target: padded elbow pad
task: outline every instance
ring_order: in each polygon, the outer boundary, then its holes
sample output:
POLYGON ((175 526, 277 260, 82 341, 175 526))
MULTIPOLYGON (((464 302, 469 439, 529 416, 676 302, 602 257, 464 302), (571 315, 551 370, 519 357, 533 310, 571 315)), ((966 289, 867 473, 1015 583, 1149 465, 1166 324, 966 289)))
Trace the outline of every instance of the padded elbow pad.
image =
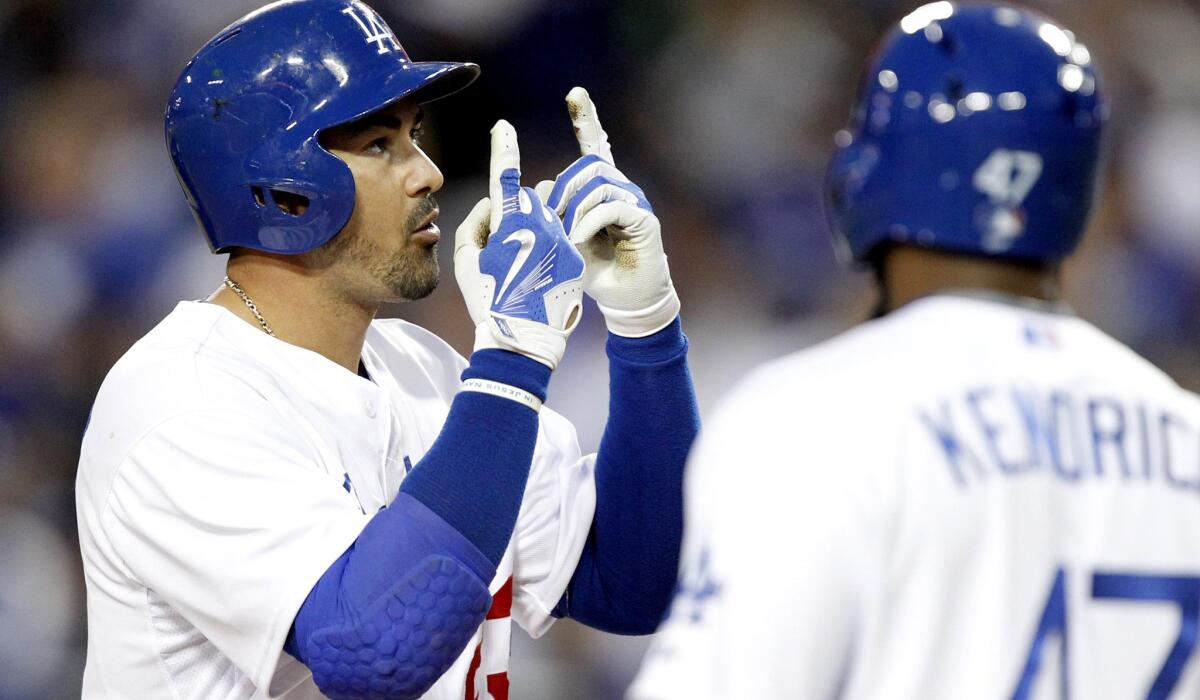
POLYGON ((426 692, 459 655, 484 620, 491 601, 487 585, 477 574, 452 557, 431 554, 425 558, 354 622, 327 627, 314 632, 308 640, 307 652, 314 681, 323 693, 334 700, 354 698, 384 699, 417 698, 426 692))

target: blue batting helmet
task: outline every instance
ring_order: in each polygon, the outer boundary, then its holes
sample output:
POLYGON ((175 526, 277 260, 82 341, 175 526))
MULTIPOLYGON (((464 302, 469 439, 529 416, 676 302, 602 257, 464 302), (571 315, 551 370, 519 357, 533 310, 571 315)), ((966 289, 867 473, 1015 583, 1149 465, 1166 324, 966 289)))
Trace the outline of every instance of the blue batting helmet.
POLYGON ((934 2, 909 13, 883 40, 868 66, 850 126, 837 134, 837 148, 826 178, 827 205, 842 253, 859 262, 868 259, 881 243, 890 242, 1026 261, 1054 261, 1071 253, 1080 238, 1091 203, 1107 102, 1089 52, 1073 35, 1039 14, 1005 5, 934 2))
POLYGON ((165 129, 171 157, 191 207, 215 253, 238 247, 293 254, 309 251, 333 239, 350 218, 355 202, 354 179, 347 165, 320 145, 321 131, 351 121, 408 96, 426 102, 452 93, 473 82, 480 69, 471 63, 412 62, 389 27, 375 11, 358 0, 281 0, 250 14, 223 30, 198 51, 176 83, 166 110, 165 129), (279 191, 307 198, 308 206, 299 215, 278 206, 272 195, 279 191))

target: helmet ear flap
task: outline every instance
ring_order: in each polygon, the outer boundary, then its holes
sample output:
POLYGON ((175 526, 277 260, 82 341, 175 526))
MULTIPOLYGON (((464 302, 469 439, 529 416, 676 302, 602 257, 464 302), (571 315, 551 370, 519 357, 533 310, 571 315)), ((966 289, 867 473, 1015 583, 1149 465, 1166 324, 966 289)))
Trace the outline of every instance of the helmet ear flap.
POLYGON ((863 239, 868 232, 857 230, 857 224, 861 217, 863 204, 860 200, 868 182, 879 161, 880 153, 878 146, 867 142, 860 136, 852 136, 847 132, 840 132, 838 138, 849 141, 843 145, 839 144, 832 157, 825 178, 825 206, 828 223, 834 234, 835 249, 839 260, 845 263, 860 261, 875 242, 863 239))
MULTIPOLYGON (((260 249, 278 252, 300 252, 314 249, 324 244, 341 232, 353 213, 356 191, 352 172, 343 161, 320 147, 312 148, 306 146, 296 150, 306 159, 309 178, 303 181, 285 176, 270 177, 264 174, 247 184, 258 228, 256 238, 260 249)), ((301 170, 283 162, 281 172, 297 172, 301 170)))

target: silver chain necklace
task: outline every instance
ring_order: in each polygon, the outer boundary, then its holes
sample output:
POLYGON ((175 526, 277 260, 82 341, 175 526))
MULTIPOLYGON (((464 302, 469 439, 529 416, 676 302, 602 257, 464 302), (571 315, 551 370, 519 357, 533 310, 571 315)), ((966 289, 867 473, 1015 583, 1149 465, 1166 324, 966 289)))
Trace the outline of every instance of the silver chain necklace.
POLYGON ((237 283, 233 281, 229 276, 224 277, 224 285, 240 297, 250 311, 259 322, 264 332, 273 337, 275 334, 265 319, 259 311, 254 301, 242 289, 237 283))

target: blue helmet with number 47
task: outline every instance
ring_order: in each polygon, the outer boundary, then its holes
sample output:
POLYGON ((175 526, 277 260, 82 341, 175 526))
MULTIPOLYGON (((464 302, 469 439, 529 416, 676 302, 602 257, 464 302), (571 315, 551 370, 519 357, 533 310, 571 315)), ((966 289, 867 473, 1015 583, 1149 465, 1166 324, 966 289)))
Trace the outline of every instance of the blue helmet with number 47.
POLYGON ((200 49, 177 80, 166 109, 165 128, 169 151, 186 196, 215 253, 239 247, 291 254, 313 250, 337 236, 351 216, 355 200, 354 178, 347 165, 319 143, 322 131, 346 123, 407 97, 426 103, 462 88, 478 77, 478 66, 468 63, 412 61, 384 21, 373 9, 358 0, 280 0, 253 12, 220 32, 200 49), (275 198, 304 201, 304 208, 284 206, 275 198))
POLYGON ((843 256, 864 262, 889 241, 954 252, 1034 262, 1059 260, 1073 251, 1083 230, 1092 201, 1100 150, 1101 131, 1109 113, 1105 95, 1088 50, 1069 32, 1042 15, 1005 5, 933 2, 908 14, 884 39, 868 65, 850 126, 836 135, 837 147, 826 178, 827 207, 843 256))

